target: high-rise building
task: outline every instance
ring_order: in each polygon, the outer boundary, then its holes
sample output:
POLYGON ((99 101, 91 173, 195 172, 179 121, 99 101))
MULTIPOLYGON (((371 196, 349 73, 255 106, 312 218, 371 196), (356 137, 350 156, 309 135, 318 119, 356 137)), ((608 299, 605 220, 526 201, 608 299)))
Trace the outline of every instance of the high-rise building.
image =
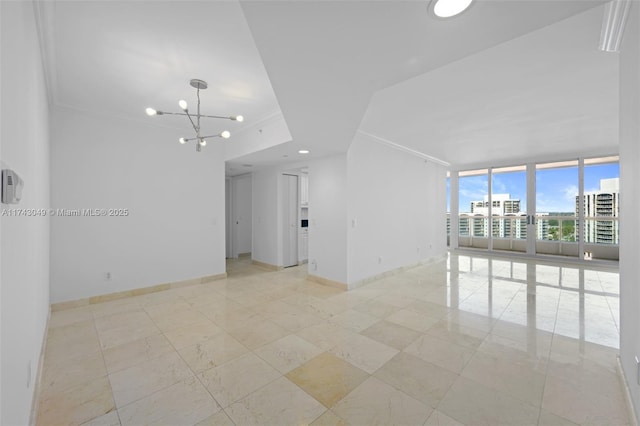
MULTIPOLYGON (((493 238, 503 238, 526 239, 527 229, 526 213, 521 211, 521 203, 520 199, 512 199, 510 194, 492 194, 491 207, 491 216, 493 216, 492 231, 493 238)), ((476 237, 487 237, 489 234, 489 204, 488 195, 485 195, 483 200, 473 201, 470 204, 470 213, 460 213, 461 218, 459 222, 459 235, 470 235, 476 237)), ((536 222, 536 234, 538 239, 547 239, 549 230, 549 220, 539 218, 549 214, 535 214, 538 218, 536 222)))
MULTIPOLYGON (((619 222, 617 219, 613 220, 602 220, 610 217, 617 218, 619 214, 619 178, 600 179, 600 189, 596 191, 584 192, 584 213, 585 217, 584 230, 584 241, 587 243, 610 244, 619 244, 619 222)), ((576 215, 578 214, 579 204, 579 196, 576 196, 576 215)), ((579 232, 577 227, 575 233, 579 232)))

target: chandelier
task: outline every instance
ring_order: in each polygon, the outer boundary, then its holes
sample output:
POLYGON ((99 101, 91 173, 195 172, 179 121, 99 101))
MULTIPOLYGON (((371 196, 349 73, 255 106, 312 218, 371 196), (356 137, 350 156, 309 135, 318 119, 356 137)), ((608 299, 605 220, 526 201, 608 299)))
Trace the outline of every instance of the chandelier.
POLYGON ((195 137, 189 138, 179 137, 179 144, 185 144, 191 141, 196 141, 196 151, 200 152, 202 147, 206 146, 207 138, 219 137, 227 139, 231 136, 230 132, 225 130, 218 134, 205 136, 201 135, 201 128, 200 124, 201 118, 211 118, 226 119, 239 122, 243 122, 243 116, 239 115, 233 116, 225 116, 203 115, 200 111, 200 90, 205 90, 208 86, 205 81, 197 79, 192 79, 189 84, 197 90, 197 114, 189 113, 188 105, 185 100, 181 100, 177 103, 183 112, 181 113, 161 111, 149 107, 145 109, 148 116, 164 115, 176 115, 187 116, 195 132, 195 137))

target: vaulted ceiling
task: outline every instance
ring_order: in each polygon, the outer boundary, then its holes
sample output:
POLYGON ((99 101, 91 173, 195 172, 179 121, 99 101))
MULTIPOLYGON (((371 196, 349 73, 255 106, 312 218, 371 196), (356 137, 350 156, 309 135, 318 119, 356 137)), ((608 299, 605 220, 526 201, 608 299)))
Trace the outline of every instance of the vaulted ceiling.
MULTIPOLYGON (((477 0, 469 10, 455 19, 438 20, 427 14, 427 1, 121 1, 46 1, 41 10, 41 30, 45 36, 45 59, 53 104, 146 121, 144 107, 175 110, 178 98, 194 102, 194 91, 187 83, 192 77, 207 80, 210 88, 201 93, 205 114, 244 114, 245 123, 207 123, 213 133, 227 127, 245 147, 231 163, 270 164, 300 160, 296 150, 307 147, 316 156, 346 151, 358 130, 457 165, 521 156, 541 156, 584 149, 586 136, 588 149, 614 151, 617 143, 617 57, 596 51, 602 14, 601 1, 509 1, 477 0), (268 143, 258 139, 262 124, 276 117, 287 129, 268 143)), ((176 117, 163 117, 162 125, 177 127, 186 125, 176 117)), ((222 143, 234 144, 234 137, 222 143)))

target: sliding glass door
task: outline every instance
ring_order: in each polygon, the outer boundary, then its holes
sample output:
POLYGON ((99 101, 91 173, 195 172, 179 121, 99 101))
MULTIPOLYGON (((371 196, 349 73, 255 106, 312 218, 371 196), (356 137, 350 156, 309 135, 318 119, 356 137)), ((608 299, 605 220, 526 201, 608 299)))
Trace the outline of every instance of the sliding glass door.
POLYGON ((544 163, 536 165, 536 212, 535 217, 536 233, 535 252, 539 254, 549 254, 573 257, 578 257, 579 249, 577 234, 578 208, 577 198, 579 194, 579 175, 578 160, 564 162, 544 163))
POLYGON ((457 193, 450 194, 449 200, 457 196, 457 209, 451 209, 448 224, 448 233, 458 231, 453 246, 534 254, 554 255, 585 259, 618 260, 619 224, 619 172, 618 157, 614 156, 512 166, 462 171, 450 175, 447 188, 456 188, 457 193))
POLYGON ((523 253, 527 251, 527 226, 528 222, 527 213, 527 174, 525 165, 511 167, 495 168, 491 169, 492 180, 491 184, 492 246, 494 250, 513 251, 523 253))

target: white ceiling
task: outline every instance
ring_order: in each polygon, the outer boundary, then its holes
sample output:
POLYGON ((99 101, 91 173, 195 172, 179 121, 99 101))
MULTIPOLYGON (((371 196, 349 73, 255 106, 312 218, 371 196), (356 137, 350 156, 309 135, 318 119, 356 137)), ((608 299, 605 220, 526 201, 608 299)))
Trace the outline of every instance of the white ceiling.
POLYGON ((47 3, 49 65, 54 103, 83 110, 155 122, 160 125, 185 128, 185 136, 190 136, 191 130, 186 117, 147 117, 143 111, 148 105, 160 110, 179 112, 178 99, 186 99, 193 111, 196 104, 196 91, 188 84, 192 77, 208 81, 209 88, 201 92, 202 113, 212 115, 243 115, 246 120, 243 124, 222 120, 206 120, 203 124, 203 133, 217 133, 224 129, 235 132, 279 111, 277 101, 239 4, 233 1, 216 2, 198 1, 55 1, 47 3))
POLYGON ((573 157, 576 153, 609 154, 618 152, 618 55, 597 50, 604 7, 598 7, 508 42, 378 92, 374 97, 360 129, 366 132, 438 158, 457 166, 505 164, 512 160, 556 159, 560 156, 573 157))
POLYGON ((584 51, 594 47, 601 27, 595 10, 592 19, 575 29, 561 20, 602 4, 597 0, 550 1, 532 0, 477 0, 467 12, 455 19, 440 21, 427 15, 427 1, 117 1, 47 1, 45 25, 47 66, 54 104, 189 129, 180 117, 145 117, 144 107, 177 111, 176 100, 184 98, 193 105, 196 93, 187 83, 192 77, 207 80, 210 88, 202 93, 203 113, 219 115, 244 114, 246 123, 212 122, 210 131, 248 129, 281 110, 293 141, 238 158, 229 164, 272 164, 301 161, 296 151, 303 147, 313 150, 309 158, 346 151, 358 128, 455 164, 471 161, 457 154, 467 149, 470 157, 478 161, 505 150, 503 140, 542 141, 546 131, 555 136, 539 148, 553 152, 560 149, 561 128, 592 134, 600 123, 589 120, 612 102, 608 87, 586 91, 594 77, 610 75, 612 62, 592 70, 594 57, 584 51), (560 39, 566 30, 569 42, 558 45, 547 37, 517 38, 558 22, 560 39), (554 126, 545 126, 550 115, 567 110, 560 101, 575 95, 576 114, 561 114, 554 126), (488 150, 475 150, 474 134, 489 142, 488 150), (468 83, 452 93, 447 89, 458 78, 468 83), (407 92, 413 77, 421 80, 415 93, 407 92), (503 78, 512 75, 507 70, 522 74, 520 78, 503 78), (606 101, 598 108, 600 94, 606 101))

